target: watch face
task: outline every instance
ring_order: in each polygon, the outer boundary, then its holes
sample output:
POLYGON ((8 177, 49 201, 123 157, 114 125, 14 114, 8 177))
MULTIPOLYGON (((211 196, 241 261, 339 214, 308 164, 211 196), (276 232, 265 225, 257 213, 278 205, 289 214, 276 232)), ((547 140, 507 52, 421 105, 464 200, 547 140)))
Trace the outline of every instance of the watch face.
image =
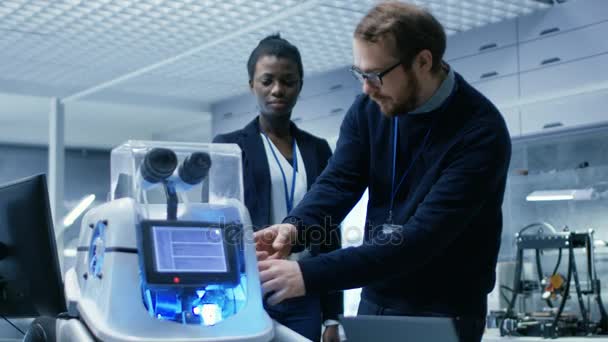
POLYGON ((90 243, 89 248, 89 259, 88 257, 89 271, 90 275, 97 277, 100 277, 103 264, 104 257, 105 251, 105 231, 106 225, 101 221, 96 223, 90 243))

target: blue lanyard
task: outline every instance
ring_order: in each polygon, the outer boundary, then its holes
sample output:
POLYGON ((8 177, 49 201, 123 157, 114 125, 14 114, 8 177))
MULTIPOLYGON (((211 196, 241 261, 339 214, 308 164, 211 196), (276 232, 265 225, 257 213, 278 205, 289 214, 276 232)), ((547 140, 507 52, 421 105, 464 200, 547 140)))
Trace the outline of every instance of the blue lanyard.
POLYGON ((278 166, 281 172, 284 184, 285 196, 285 200, 288 214, 293 208, 295 190, 296 174, 298 169, 297 165, 297 161, 296 140, 294 136, 293 140, 293 173, 291 191, 290 195, 288 195, 288 190, 286 177, 283 169, 277 155, 274 150, 273 145, 268 137, 265 133, 262 133, 266 139, 273 155, 278 166))
POLYGON ((393 214, 394 200, 398 190, 401 185, 405 179, 412 169, 417 160, 419 159, 426 147, 427 142, 430 136, 434 124, 430 127, 425 136, 421 146, 417 153, 404 173, 396 187, 395 186, 396 160, 397 152, 398 130, 398 117, 395 117, 393 121, 394 126, 393 141, 393 151, 392 174, 392 178, 391 193, 389 215, 388 223, 393 223, 393 214))

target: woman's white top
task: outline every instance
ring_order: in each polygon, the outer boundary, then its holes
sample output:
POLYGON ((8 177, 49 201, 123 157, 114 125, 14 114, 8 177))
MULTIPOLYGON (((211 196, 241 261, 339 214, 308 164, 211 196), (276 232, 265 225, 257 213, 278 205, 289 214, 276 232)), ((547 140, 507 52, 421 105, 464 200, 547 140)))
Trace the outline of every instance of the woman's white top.
MULTIPOLYGON (((266 139, 263 133, 259 133, 264 145, 265 151, 270 173, 271 186, 270 197, 271 204, 270 209, 270 220, 269 224, 279 224, 288 215, 285 190, 290 197, 294 171, 293 167, 274 144, 271 139, 266 139), (285 182, 277 162, 277 158, 285 174, 285 182), (273 154, 273 150, 276 155, 276 160, 273 154)), ((307 192, 307 178, 305 166, 299 149, 296 142, 293 154, 294 158, 297 158, 297 168, 293 202, 294 209, 307 192)), ((290 256, 289 260, 296 260, 309 253, 306 250, 300 253, 295 253, 290 256)))

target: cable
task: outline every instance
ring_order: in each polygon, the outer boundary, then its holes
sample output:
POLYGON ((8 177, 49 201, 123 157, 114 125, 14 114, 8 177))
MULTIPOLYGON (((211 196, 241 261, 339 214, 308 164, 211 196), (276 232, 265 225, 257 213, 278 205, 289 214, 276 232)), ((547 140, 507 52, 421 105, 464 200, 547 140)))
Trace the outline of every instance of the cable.
POLYGON ((507 302, 505 303, 510 303, 510 299, 505 295, 503 291, 500 291, 500 294, 502 298, 507 302))
POLYGON ((510 291, 512 293, 515 291, 511 288, 505 285, 500 285, 499 290, 499 292, 502 297, 506 302, 507 303, 507 307, 510 307, 511 305, 511 299, 508 298, 503 291, 504 290, 510 291))
POLYGON ((1 315, 0 316, 1 317, 13 327, 23 335, 25 336, 25 332, 24 332, 18 327, 14 324, 8 319, 5 316, 1 315))
POLYGON ((511 288, 505 285, 500 285, 500 288, 510 291, 511 293, 515 291, 511 288))
POLYGON ((77 317, 70 315, 69 312, 61 312, 63 313, 59 313, 56 317, 58 319, 68 319, 77 318, 77 317))
POLYGON ((237 312, 237 303, 235 294, 234 289, 233 287, 231 290, 233 302, 233 314, 236 314, 237 312))
POLYGON ((552 273, 552 275, 558 274, 557 273, 558 269, 560 265, 562 257, 562 248, 559 248, 558 251, 558 256, 556 264, 552 273))

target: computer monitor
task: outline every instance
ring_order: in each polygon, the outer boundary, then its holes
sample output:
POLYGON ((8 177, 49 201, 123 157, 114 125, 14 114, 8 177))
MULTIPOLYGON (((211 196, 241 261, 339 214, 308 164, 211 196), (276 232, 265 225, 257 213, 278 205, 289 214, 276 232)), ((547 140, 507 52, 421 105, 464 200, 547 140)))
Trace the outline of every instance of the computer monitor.
POLYGON ((340 321, 343 326, 346 336, 348 342, 378 341, 389 342, 414 342, 425 341, 460 342, 451 318, 437 317, 388 316, 360 315, 352 317, 341 317, 340 321))
POLYGON ((10 317, 56 316, 60 313, 66 311, 66 306, 56 246, 45 175, 41 174, 0 186, 0 315, 10 317))

